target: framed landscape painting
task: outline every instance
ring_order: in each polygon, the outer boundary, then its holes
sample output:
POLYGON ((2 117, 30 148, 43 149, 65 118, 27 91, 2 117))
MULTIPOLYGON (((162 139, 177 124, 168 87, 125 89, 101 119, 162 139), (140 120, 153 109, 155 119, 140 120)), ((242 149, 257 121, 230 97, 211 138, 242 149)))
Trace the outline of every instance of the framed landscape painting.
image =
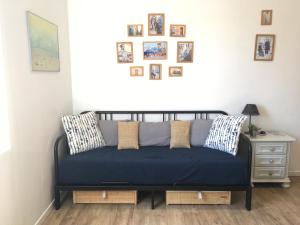
POLYGON ((148 35, 151 36, 163 36, 165 32, 165 16, 164 14, 154 13, 152 14, 148 14, 148 35))
POLYGON ((131 42, 117 42, 117 59, 118 63, 133 63, 133 43, 131 42))
POLYGON ((143 37, 144 33, 143 35, 143 25, 141 24, 132 24, 127 26, 128 28, 128 37, 143 37))
POLYGON ((194 46, 194 42, 177 42, 177 62, 180 63, 192 63, 193 61, 194 46))
POLYGON ((161 64, 150 64, 149 79, 152 80, 161 80, 162 70, 161 72, 162 67, 161 64))
POLYGON ((275 39, 275 35, 265 34, 260 34, 256 35, 255 49, 254 58, 255 61, 273 61, 274 55, 275 39))
POLYGON ((158 41, 154 42, 143 42, 143 54, 144 60, 166 60, 167 58, 167 42, 165 41, 158 41))
POLYGON ((27 17, 28 33, 31 55, 31 61, 32 71, 39 71, 56 72, 60 72, 59 48, 58 37, 58 27, 54 24, 28 11, 26 11, 27 17))
POLYGON ((130 67, 130 76, 144 76, 144 67, 142 66, 134 66, 130 67))
POLYGON ((171 24, 170 27, 170 36, 173 37, 185 37, 186 35, 186 25, 179 25, 171 24))
POLYGON ((183 67, 169 67, 169 77, 182 77, 183 75, 183 67))

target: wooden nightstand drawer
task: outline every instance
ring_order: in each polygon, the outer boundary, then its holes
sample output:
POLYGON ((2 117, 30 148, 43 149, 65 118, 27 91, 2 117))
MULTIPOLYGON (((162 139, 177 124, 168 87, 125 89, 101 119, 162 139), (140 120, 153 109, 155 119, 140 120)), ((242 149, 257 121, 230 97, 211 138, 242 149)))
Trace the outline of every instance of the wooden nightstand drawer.
POLYGON ((257 179, 279 179, 284 177, 285 175, 285 167, 255 167, 254 172, 254 177, 257 179))
POLYGON ((261 143, 256 143, 256 154, 286 154, 287 152, 287 144, 282 142, 263 142, 261 143))
POLYGON ((286 164, 286 155, 255 155, 255 166, 258 167, 282 167, 280 166, 284 167, 286 164))
POLYGON ((231 202, 231 192, 227 191, 197 191, 166 191, 166 203, 167 205, 174 204, 230 204, 231 202))
POLYGON ((118 203, 137 204, 137 191, 73 191, 73 202, 76 203, 118 203))

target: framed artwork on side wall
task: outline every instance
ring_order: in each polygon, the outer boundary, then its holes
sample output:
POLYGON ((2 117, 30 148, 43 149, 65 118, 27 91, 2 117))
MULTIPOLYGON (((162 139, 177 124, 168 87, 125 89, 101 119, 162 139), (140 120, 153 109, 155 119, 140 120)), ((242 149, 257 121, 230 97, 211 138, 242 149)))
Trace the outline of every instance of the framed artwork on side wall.
POLYGON ((151 13, 153 14, 148 14, 148 35, 151 36, 163 36, 165 32, 165 15, 160 13, 151 13))
POLYGON ((117 59, 118 63, 132 63, 134 62, 133 57, 133 43, 131 42, 117 42, 116 46, 117 48, 117 59))
POLYGON ((39 71, 56 72, 60 71, 59 46, 58 37, 58 27, 54 24, 41 17, 34 14, 29 11, 26 11, 27 17, 28 33, 31 55, 31 61, 32 71, 39 71))
POLYGON ((275 35, 271 34, 257 34, 256 37, 255 47, 254 60, 257 61, 273 61, 274 57, 275 39, 275 35))

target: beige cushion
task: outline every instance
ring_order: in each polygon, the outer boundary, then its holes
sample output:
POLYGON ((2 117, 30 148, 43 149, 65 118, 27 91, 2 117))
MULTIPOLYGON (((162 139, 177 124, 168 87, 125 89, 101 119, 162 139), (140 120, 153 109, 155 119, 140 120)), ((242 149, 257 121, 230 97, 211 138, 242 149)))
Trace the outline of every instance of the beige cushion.
POLYGON ((139 123, 137 122, 118 122, 118 148, 119 150, 124 149, 139 149, 138 138, 138 133, 139 123))
POLYGON ((172 121, 171 124, 171 135, 170 148, 190 148, 190 129, 191 125, 190 121, 172 121))

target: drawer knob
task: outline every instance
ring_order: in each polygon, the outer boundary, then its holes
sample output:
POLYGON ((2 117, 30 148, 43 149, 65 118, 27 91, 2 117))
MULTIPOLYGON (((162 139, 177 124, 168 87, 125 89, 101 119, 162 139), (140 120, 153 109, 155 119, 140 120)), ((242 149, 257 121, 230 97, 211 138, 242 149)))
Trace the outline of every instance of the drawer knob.
POLYGON ((105 199, 107 198, 107 194, 106 191, 103 191, 102 194, 102 198, 105 199))
POLYGON ((272 147, 271 150, 273 152, 276 150, 275 147, 272 147))
POLYGON ((269 176, 272 176, 273 174, 273 172, 269 172, 269 176))
POLYGON ((273 161, 275 160, 271 159, 269 161, 271 164, 275 162, 273 161))

